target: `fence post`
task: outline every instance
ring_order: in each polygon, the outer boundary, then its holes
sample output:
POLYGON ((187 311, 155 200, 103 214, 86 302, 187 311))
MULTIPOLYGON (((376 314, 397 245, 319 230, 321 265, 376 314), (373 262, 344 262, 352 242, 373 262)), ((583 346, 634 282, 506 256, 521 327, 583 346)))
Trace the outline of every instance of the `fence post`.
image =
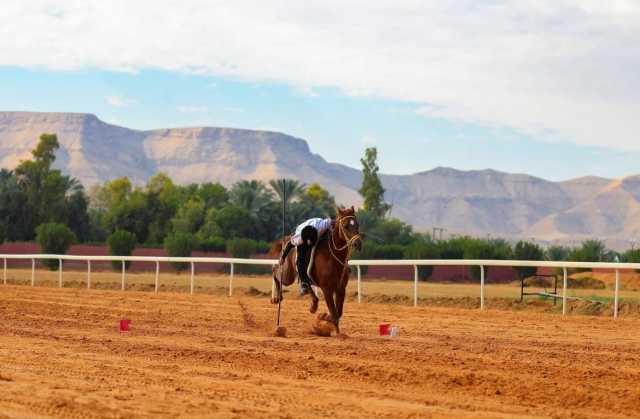
POLYGON ((567 293, 567 281, 568 283, 567 274, 567 269, 565 266, 563 269, 563 293, 562 312, 562 316, 566 315, 566 311, 567 293))
POLYGON ((155 281, 155 283, 154 292, 157 293, 158 292, 159 282, 159 272, 160 268, 159 261, 156 261, 155 281))
POLYGON ((90 289, 91 283, 91 261, 89 258, 87 261, 87 289, 90 289))
POLYGON ((35 259, 32 259, 32 264, 31 281, 31 286, 34 286, 35 284, 35 259))
POLYGON ((125 275, 126 265, 124 260, 122 260, 122 265, 121 284, 121 290, 125 291, 125 275))
POLYGON ((230 265, 230 270, 229 289, 229 296, 231 297, 233 292, 233 288, 234 270, 234 265, 232 262, 230 265))
POLYGON ((481 280, 480 300, 480 307, 483 311, 485 307, 484 298, 485 278, 484 267, 483 265, 480 266, 481 280))
POLYGON ((3 282, 5 286, 7 283, 7 260, 8 259, 4 258, 3 263, 3 282))
POLYGON ((620 270, 616 269, 615 274, 615 283, 614 304, 614 319, 618 319, 619 298, 619 292, 620 278, 619 271, 620 270))
POLYGON ((190 286, 190 294, 194 295, 195 271, 195 266, 194 262, 191 262, 191 267, 190 286))
POLYGON ((59 276, 58 280, 59 284, 59 288, 62 288, 63 280, 63 266, 62 259, 59 259, 59 276))
POLYGON ((418 307, 418 266, 414 264, 414 307, 418 307))
POLYGON ((357 289, 358 299, 358 303, 361 303, 362 290, 361 275, 361 265, 357 265, 357 289))

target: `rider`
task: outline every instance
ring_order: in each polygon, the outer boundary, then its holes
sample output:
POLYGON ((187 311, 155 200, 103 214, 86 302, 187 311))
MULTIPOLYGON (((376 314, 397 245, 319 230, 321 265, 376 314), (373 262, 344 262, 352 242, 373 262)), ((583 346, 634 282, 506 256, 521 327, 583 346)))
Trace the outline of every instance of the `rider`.
POLYGON ((307 264, 308 254, 315 244, 319 237, 332 228, 335 222, 332 218, 311 218, 297 226, 295 232, 284 248, 281 258, 280 263, 284 263, 285 259, 292 248, 296 246, 297 252, 296 264, 300 286, 300 296, 307 295, 310 291, 311 280, 308 275, 307 270, 307 264))

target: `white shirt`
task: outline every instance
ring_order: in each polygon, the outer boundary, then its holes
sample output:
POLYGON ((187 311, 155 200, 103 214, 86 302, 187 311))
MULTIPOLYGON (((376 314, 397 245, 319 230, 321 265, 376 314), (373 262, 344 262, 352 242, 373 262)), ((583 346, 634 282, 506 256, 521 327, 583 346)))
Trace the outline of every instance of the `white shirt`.
POLYGON ((305 227, 309 226, 313 226, 318 232, 318 238, 322 236, 325 232, 331 228, 331 218, 321 219, 323 218, 312 218, 299 225, 296 229, 294 234, 291 239, 291 243, 296 246, 302 244, 301 232, 305 227))

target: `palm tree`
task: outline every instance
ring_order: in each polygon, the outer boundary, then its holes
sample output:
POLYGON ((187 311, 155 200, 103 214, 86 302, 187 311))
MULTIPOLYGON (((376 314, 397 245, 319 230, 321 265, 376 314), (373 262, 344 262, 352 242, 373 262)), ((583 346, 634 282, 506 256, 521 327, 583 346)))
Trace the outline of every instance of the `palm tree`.
POLYGON ((281 179, 279 180, 271 180, 269 184, 279 199, 280 203, 284 202, 287 207, 295 199, 301 197, 304 193, 306 189, 306 185, 297 180, 293 179, 281 179))
POLYGON ((256 215, 260 210, 273 202, 273 193, 262 182, 254 180, 249 181, 243 180, 234 184, 229 193, 229 199, 232 204, 247 209, 252 215, 256 215))

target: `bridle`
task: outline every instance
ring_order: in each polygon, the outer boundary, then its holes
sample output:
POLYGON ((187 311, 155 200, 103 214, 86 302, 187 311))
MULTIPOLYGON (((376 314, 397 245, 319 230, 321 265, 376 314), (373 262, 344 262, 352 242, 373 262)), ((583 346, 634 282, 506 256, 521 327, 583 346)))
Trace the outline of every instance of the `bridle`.
MULTIPOLYGON (((329 249, 332 256, 338 263, 344 267, 346 266, 353 250, 353 246, 357 240, 361 239, 361 235, 358 233, 349 238, 348 237, 345 231, 344 221, 351 219, 355 220, 357 217, 349 215, 351 216, 344 216, 337 219, 336 222, 338 229, 339 235, 345 240, 345 244, 342 246, 337 246, 335 242, 334 234, 331 234, 331 238, 329 244, 329 249), (337 257, 335 253, 338 252, 344 251, 346 248, 347 254, 344 261, 337 257)), ((344 268, 343 273, 344 275, 344 268)))

